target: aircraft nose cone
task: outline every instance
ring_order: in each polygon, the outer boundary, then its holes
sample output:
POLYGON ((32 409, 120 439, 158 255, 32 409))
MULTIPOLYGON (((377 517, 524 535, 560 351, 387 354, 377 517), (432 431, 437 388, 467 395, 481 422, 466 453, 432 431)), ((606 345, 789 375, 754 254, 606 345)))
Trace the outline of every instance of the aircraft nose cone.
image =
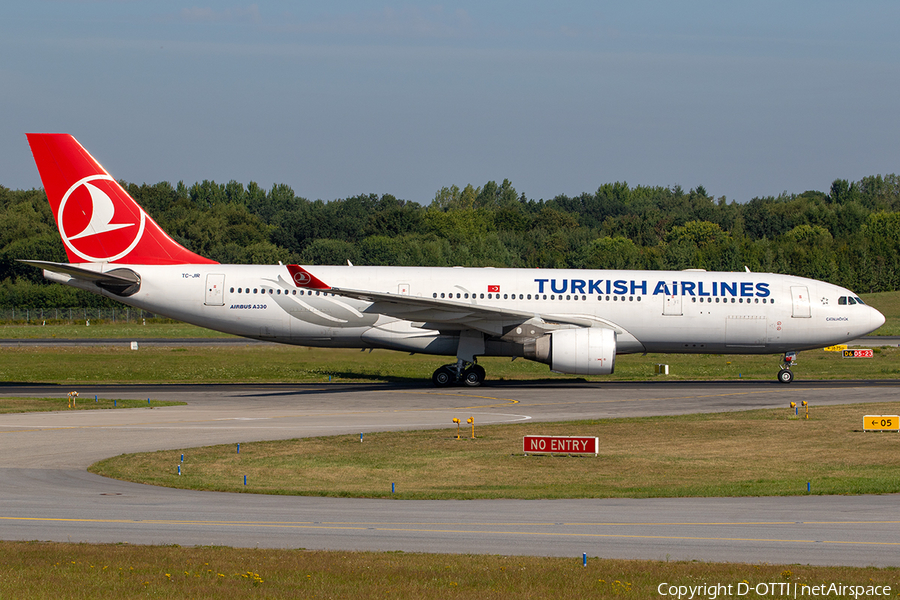
POLYGON ((870 325, 873 331, 879 328, 884 324, 886 320, 884 316, 881 312, 876 309, 869 307, 870 311, 870 325))

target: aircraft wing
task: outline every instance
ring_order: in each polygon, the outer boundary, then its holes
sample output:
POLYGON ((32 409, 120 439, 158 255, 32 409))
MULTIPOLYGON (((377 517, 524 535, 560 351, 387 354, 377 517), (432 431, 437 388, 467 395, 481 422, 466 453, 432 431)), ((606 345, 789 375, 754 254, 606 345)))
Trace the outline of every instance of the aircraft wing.
POLYGON ((529 322, 544 331, 568 327, 588 327, 597 326, 618 329, 615 325, 584 316, 543 314, 476 304, 474 299, 466 302, 373 291, 333 287, 323 282, 298 265, 287 265, 288 269, 295 284, 299 287, 371 302, 373 304, 363 312, 376 313, 420 323, 427 328, 470 328, 492 335, 501 336, 510 328, 529 322))

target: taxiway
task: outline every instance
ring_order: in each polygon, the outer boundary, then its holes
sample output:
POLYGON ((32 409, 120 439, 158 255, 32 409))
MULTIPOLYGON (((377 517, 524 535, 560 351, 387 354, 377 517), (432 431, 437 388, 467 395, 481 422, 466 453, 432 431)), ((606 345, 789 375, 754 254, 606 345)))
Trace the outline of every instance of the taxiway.
MULTIPOLYGON (((802 496, 786 498, 599 499, 538 501, 405 501, 266 496, 185 491, 114 481, 86 473, 85 468, 96 460, 121 453, 343 433, 450 427, 452 418, 474 416, 478 424, 678 414, 780 407, 803 400, 819 405, 900 400, 898 381, 799 382, 792 384, 741 382, 495 384, 479 389, 443 389, 385 384, 80 386, 81 401, 91 401, 93 396, 187 401, 187 406, 144 409, 15 414, 0 416, 0 538, 4 539, 337 549, 581 556, 684 560, 900 566, 900 544, 894 535, 900 522, 900 504, 895 496, 802 496)), ((0 385, 0 396, 65 396, 66 387, 41 385, 0 385)))

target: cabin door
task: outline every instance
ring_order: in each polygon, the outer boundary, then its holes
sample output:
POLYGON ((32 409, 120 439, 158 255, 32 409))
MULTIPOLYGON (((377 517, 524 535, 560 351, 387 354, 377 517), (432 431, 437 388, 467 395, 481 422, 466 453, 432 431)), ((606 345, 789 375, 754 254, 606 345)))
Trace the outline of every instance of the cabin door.
POLYGON ((795 318, 810 318, 811 316, 810 300, 807 286, 791 286, 792 306, 792 316, 795 318))
POLYGON ((224 305, 224 286, 225 274, 208 274, 206 281, 205 305, 212 306, 220 306, 224 305))

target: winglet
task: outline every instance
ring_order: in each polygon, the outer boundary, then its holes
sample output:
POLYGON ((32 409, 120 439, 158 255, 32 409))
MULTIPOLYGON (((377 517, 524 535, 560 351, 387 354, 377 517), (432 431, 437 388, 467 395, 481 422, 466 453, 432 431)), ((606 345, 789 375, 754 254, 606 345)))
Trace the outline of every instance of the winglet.
POLYGON ((292 264, 286 266, 296 286, 301 288, 317 290, 330 290, 332 287, 326 284, 299 265, 292 264))

